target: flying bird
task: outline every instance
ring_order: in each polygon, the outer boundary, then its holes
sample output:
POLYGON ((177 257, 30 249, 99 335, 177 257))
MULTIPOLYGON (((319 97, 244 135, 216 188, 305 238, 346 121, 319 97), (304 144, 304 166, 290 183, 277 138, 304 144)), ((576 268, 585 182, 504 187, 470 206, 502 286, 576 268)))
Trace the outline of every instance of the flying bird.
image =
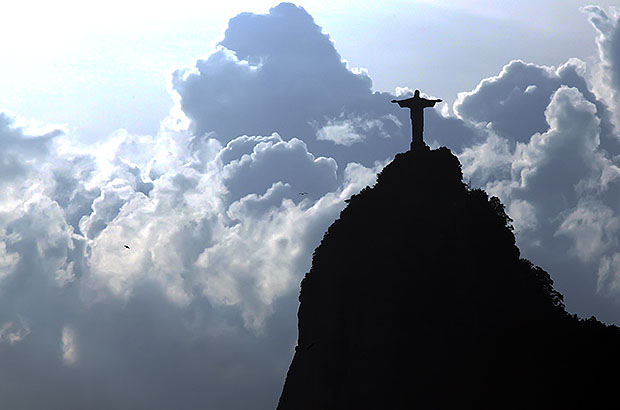
POLYGON ((307 195, 307 192, 300 192, 299 195, 303 195, 301 196, 306 195, 307 195))
POLYGON ((130 249, 130 248, 126 243, 124 246, 126 249, 130 249))

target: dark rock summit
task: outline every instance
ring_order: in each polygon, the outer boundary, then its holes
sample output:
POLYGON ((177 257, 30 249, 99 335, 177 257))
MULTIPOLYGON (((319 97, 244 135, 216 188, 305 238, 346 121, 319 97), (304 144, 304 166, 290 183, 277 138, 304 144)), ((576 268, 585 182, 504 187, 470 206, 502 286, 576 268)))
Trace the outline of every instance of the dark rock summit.
POLYGON ((616 326, 607 326, 592 318, 585 321, 565 312, 562 295, 554 290, 552 280, 544 270, 521 258, 503 204, 480 190, 471 190, 463 183, 460 162, 447 148, 435 150, 419 149, 398 155, 380 174, 376 185, 353 196, 337 221, 332 224, 314 253, 312 268, 301 283, 298 342, 279 403, 278 410, 365 409, 433 409, 446 408, 507 409, 599 408, 608 401, 614 402, 619 379, 615 372, 620 362, 620 332, 616 326))

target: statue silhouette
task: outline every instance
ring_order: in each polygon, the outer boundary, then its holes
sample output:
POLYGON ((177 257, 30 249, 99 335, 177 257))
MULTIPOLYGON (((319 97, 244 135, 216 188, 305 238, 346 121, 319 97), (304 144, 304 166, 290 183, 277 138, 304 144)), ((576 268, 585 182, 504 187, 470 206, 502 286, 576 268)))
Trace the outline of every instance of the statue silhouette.
POLYGON ((416 146, 426 146, 423 140, 424 117, 423 112, 423 108, 433 107, 438 102, 442 102, 442 99, 428 100, 430 99, 421 98, 419 90, 415 90, 414 97, 402 100, 392 100, 391 103, 398 103, 401 108, 410 108, 410 116, 412 123, 412 137, 411 150, 416 146))

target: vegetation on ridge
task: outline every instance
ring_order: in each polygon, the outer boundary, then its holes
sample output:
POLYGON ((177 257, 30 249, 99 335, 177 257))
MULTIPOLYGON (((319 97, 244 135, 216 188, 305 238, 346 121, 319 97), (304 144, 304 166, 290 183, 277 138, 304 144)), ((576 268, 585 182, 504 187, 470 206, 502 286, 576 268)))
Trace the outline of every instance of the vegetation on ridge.
POLYGON ((277 409, 329 409, 492 408, 592 408, 592 400, 604 401, 599 389, 612 388, 617 381, 606 372, 620 364, 620 356, 613 347, 620 344, 620 333, 616 327, 604 325, 594 319, 583 321, 565 311, 562 295, 554 289, 549 274, 520 256, 511 227, 511 221, 499 199, 490 197, 482 190, 471 190, 463 183, 460 162, 448 149, 415 150, 399 155, 378 176, 377 184, 353 196, 337 221, 331 225, 313 256, 313 266, 301 283, 298 344, 277 409))

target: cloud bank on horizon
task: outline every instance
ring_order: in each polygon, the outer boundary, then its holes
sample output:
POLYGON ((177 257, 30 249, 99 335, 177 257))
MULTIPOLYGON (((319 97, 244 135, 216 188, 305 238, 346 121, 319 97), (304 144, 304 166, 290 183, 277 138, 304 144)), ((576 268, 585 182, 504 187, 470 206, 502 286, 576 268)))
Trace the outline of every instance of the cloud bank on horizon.
MULTIPOLYGON (((132 135, 120 130, 104 142, 84 146, 61 131, 41 132, 16 125, 11 116, 0 114, 0 186, 5 194, 0 200, 0 399, 7 408, 176 408, 242 409, 275 407, 296 338, 296 312, 298 285, 323 234, 345 205, 344 200, 375 181, 375 174, 397 153, 408 149, 411 136, 408 113, 391 104, 392 94, 373 92, 369 74, 346 66, 331 40, 304 9, 284 2, 263 15, 244 13, 232 19, 218 48, 191 68, 175 71, 172 81, 180 103, 155 136, 132 135)), ((620 323, 620 310, 613 300, 620 296, 620 122, 618 99, 620 87, 620 12, 589 6, 583 9, 597 33, 600 64, 591 68, 575 58, 556 68, 514 60, 496 76, 482 80, 474 90, 460 94, 451 114, 427 109, 425 138, 432 146, 447 145, 460 157, 467 180, 502 199, 514 221, 523 254, 548 270, 566 297, 569 309, 620 323)))

